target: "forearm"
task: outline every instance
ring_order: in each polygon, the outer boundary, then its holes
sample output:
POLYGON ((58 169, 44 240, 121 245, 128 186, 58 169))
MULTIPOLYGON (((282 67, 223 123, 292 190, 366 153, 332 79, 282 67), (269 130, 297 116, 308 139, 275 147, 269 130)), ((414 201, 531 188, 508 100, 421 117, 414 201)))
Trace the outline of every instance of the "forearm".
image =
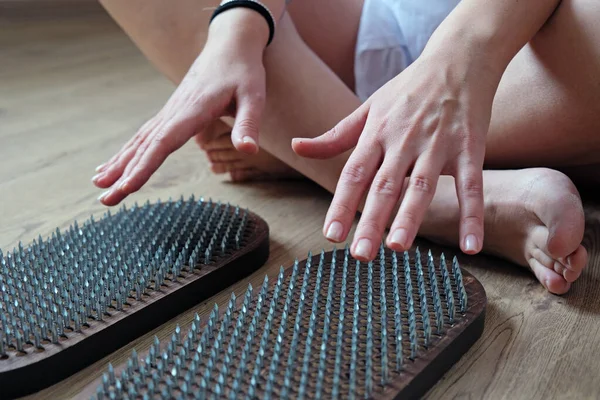
MULTIPOLYGON (((219 0, 177 0, 175 7, 171 2, 161 0, 99 0, 102 5, 148 59, 164 74, 177 85, 204 47, 208 35, 209 21, 214 10, 219 4, 219 0)), ((262 2, 271 10, 276 20, 285 6, 284 0, 266 0, 262 2)), ((258 29, 263 30, 268 36, 268 28, 262 16, 244 12, 258 29)), ((235 32, 240 33, 239 25, 234 24, 235 32)), ((225 17, 229 11, 221 15, 225 17)))
POLYGON ((561 0, 462 0, 436 30, 428 43, 424 53, 441 52, 448 56, 476 65, 493 73, 499 79, 511 60, 526 43, 537 33, 559 4, 561 0))
MULTIPOLYGON (((217 15, 211 23, 209 30, 209 37, 227 35, 229 40, 251 45, 258 45, 261 52, 265 49, 269 39, 269 25, 263 16, 257 12, 243 7, 237 7, 223 11, 217 15)), ((286 10, 286 5, 285 0, 260 0, 260 3, 266 7, 274 20, 274 29, 277 30, 277 26, 286 10)))

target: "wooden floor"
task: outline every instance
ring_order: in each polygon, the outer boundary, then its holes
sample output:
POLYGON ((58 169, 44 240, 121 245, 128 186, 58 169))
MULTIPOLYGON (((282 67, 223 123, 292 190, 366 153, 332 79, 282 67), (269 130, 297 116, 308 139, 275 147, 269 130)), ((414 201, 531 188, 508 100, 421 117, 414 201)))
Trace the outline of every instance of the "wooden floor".
MULTIPOLYGON (((99 215, 105 210, 95 199, 100 193, 90 182, 95 166, 107 159, 163 104, 174 87, 148 64, 126 37, 106 17, 34 22, 0 22, 0 248, 9 249, 20 241, 28 242, 39 234, 47 235, 56 227, 66 227, 75 219, 84 220, 92 213, 99 215)), ((460 256, 461 263, 483 283, 489 300, 484 334, 471 350, 430 392, 430 398, 509 399, 600 398, 600 208, 589 209, 586 242, 592 257, 587 270, 568 295, 560 297, 548 294, 529 273, 509 264, 492 259, 460 256)), ((211 174, 201 153, 190 143, 169 160, 143 189, 128 201, 196 195, 220 199, 248 207, 265 218, 271 228, 271 258, 264 267, 247 279, 68 379, 38 394, 36 398, 59 399, 75 397, 84 386, 99 376, 109 362, 120 363, 134 346, 140 351, 146 350, 155 333, 162 339, 176 323, 188 325, 194 312, 223 301, 231 290, 241 293, 248 283, 258 284, 266 273, 274 275, 281 264, 288 265, 295 258, 330 247, 321 234, 321 226, 330 198, 324 191, 308 183, 232 185, 211 174)))

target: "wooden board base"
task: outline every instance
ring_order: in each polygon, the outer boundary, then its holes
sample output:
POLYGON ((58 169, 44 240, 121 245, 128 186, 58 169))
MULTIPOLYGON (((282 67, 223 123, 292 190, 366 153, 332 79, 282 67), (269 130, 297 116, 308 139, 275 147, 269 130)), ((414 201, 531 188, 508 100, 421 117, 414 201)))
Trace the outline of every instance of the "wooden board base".
POLYGON ((0 398, 5 399, 21 396, 36 392, 69 376, 107 355, 186 310, 210 297, 256 270, 265 263, 269 255, 269 231, 267 223, 256 214, 247 212, 247 223, 241 248, 237 250, 231 250, 206 265, 200 262, 192 273, 185 271, 175 281, 168 279, 156 290, 148 290, 139 301, 131 296, 121 312, 111 307, 100 321, 89 317, 80 333, 70 330, 55 344, 43 341, 43 349, 37 349, 31 344, 26 345, 25 352, 19 352, 9 349, 8 357, 0 358, 0 398))
MULTIPOLYGON (((448 266, 448 285, 434 289, 428 267, 415 268, 414 257, 409 268, 403 268, 402 261, 394 264, 391 251, 386 251, 383 266, 377 261, 370 266, 356 263, 355 259, 344 262, 343 251, 337 250, 335 263, 332 252, 317 255, 280 271, 280 275, 268 277, 263 284, 230 301, 229 306, 199 314, 190 328, 168 337, 164 343, 155 342, 149 351, 97 379, 80 394, 80 398, 125 398, 130 389, 138 396, 185 398, 226 398, 250 395, 255 398, 295 398, 301 394, 307 398, 332 398, 414 399, 423 396, 478 339, 483 331, 487 299, 482 285, 465 270, 458 278, 448 266), (434 291, 450 286, 456 302, 453 306, 441 305, 442 314, 434 314, 434 291), (464 309, 459 306, 461 280, 468 299, 464 309), (426 339, 424 317, 426 313, 431 323, 430 339, 426 339), (414 317, 414 340, 409 337, 410 316, 414 317), (448 319, 450 307, 456 310, 453 320, 448 319), (442 326, 435 323, 441 315, 442 326), (403 354, 399 365, 397 355, 403 354), (413 354, 410 345, 415 345, 413 354)), ((442 270, 432 271, 436 281, 443 282, 442 270)))

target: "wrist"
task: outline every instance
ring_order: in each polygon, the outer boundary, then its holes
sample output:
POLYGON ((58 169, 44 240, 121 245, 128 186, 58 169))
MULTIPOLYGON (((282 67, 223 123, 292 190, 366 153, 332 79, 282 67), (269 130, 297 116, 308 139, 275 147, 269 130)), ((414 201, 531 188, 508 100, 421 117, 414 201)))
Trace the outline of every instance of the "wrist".
POLYGON ((490 79, 499 81, 510 61, 516 53, 509 47, 509 43, 498 36, 492 27, 488 24, 481 24, 476 21, 469 23, 460 20, 456 14, 455 18, 444 21, 432 35, 423 52, 426 57, 441 58, 459 67, 467 68, 470 74, 479 79, 490 79))
POLYGON ((436 30, 423 51, 422 56, 429 63, 440 66, 450 72, 450 76, 467 84, 471 82, 482 88, 487 87, 495 91, 509 62, 492 40, 487 40, 484 34, 478 35, 467 29, 454 28, 450 30, 436 30))
POLYGON ((229 44, 238 44, 248 48, 255 48, 262 53, 268 42, 270 33, 268 25, 262 15, 253 10, 240 7, 227 10, 216 16, 209 25, 207 41, 223 41, 229 44))

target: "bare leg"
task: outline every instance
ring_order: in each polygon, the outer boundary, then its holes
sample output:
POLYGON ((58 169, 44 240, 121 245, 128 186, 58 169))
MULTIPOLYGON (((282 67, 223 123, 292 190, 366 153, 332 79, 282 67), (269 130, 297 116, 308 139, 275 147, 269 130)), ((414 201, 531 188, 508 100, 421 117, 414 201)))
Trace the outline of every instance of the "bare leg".
MULTIPOLYGON (((272 69, 284 68, 277 78, 269 79, 268 91, 277 90, 281 95, 270 96, 271 100, 283 96, 291 98, 297 93, 302 93, 301 104, 284 106, 296 115, 292 119, 267 107, 265 114, 276 114, 285 125, 294 124, 298 129, 292 130, 276 122, 272 130, 284 129, 291 134, 316 135, 321 133, 324 125, 331 127, 361 104, 351 90, 354 85, 354 50, 363 0, 329 1, 308 0, 301 2, 292 2, 289 9, 298 27, 298 33, 289 20, 280 24, 275 41, 269 48, 281 48, 284 52, 281 57, 276 55, 282 51, 270 51, 266 59, 274 58, 272 69), (303 121, 305 112, 313 107, 328 107, 330 98, 337 98, 340 102, 325 118, 325 125, 318 117, 311 121, 303 121), (313 91, 323 79, 327 81, 326 87, 334 92, 318 91, 321 102, 313 102, 313 91), (287 42, 291 42, 294 50, 286 49, 287 42), (309 60, 306 65, 294 65, 295 62, 305 63, 309 60), (327 35, 328 40, 322 40, 322 35, 327 35), (281 81, 294 81, 283 85, 281 81), (302 86, 309 81, 305 91, 302 86), (296 57, 294 51, 300 51, 296 57)), ((204 46, 209 19, 213 8, 218 5, 219 0, 181 0, 175 8, 161 0, 132 0, 125 2, 118 0, 100 0, 100 2, 152 63, 173 82, 178 84, 204 46)), ((276 175, 284 177, 298 177, 279 161, 279 158, 301 172, 297 165, 289 163, 288 156, 300 160, 291 150, 289 138, 275 148, 289 150, 283 158, 270 146, 264 146, 250 166, 247 158, 238 156, 231 162, 219 162, 215 168, 217 173, 235 171, 231 176, 244 180, 275 169, 276 175)), ((221 124, 212 128, 215 139, 224 132, 221 124)), ((227 155, 213 153, 213 157, 231 158, 236 153, 229 151, 227 155)), ((338 162, 340 171, 345 160, 342 156, 338 162)), ((270 131, 268 123, 264 122, 262 128, 270 131)), ((197 143, 203 148, 209 143, 197 143)), ((214 143, 213 148, 222 144, 214 143)))
MULTIPOLYGON (((565 292, 572 281, 578 277, 587 260, 587 254, 581 245, 584 225, 581 203, 576 189, 567 177, 556 171, 540 169, 525 171, 486 172, 484 176, 486 191, 486 241, 484 251, 503 256, 519 264, 529 266, 544 285, 556 294, 565 292), (545 194, 548 190, 556 193, 550 205, 545 194)), ((290 24, 281 30, 280 42, 274 45, 265 60, 270 76, 268 83, 269 98, 264 123, 264 145, 266 149, 333 193, 347 155, 328 160, 306 160, 295 155, 290 148, 290 140, 294 137, 303 137, 308 133, 316 135, 328 129, 360 104, 342 83, 330 77, 330 73, 305 45, 295 42, 293 28, 290 24), (296 80, 286 79, 285 71, 295 65, 296 80), (293 44, 293 54, 286 54, 284 49, 293 44), (301 109, 309 110, 311 117, 298 113, 301 109)), ((458 242, 458 205, 452 177, 443 177, 439 183, 435 197, 420 231, 421 236, 454 244, 458 242)))
MULTIPOLYGON (((486 243, 483 250, 501 255, 523 265, 528 265, 551 291, 561 293, 567 290, 570 282, 577 278, 586 261, 585 250, 579 245, 583 231, 581 205, 576 191, 569 180, 557 172, 545 170, 532 170, 527 173, 527 184, 521 179, 521 185, 517 185, 517 180, 524 177, 524 173, 504 172, 486 173, 486 243), (560 194, 551 208, 540 205, 540 187, 560 194), (502 232, 520 232, 509 241, 502 237, 502 232), (545 186, 534 185, 535 181, 543 181, 545 186)), ((290 18, 286 16, 280 25, 275 40, 265 55, 269 95, 262 127, 262 144, 265 149, 332 192, 348 154, 328 160, 313 161, 300 158, 291 151, 290 140, 294 137, 315 136, 330 128, 356 108, 360 103, 346 84, 338 76, 338 71, 332 70, 298 34, 290 18)), ((550 97, 556 107, 545 114, 548 120, 568 109, 568 97, 553 97, 555 87, 562 84, 552 79, 539 82, 534 69, 521 70, 513 66, 523 57, 527 56, 525 49, 510 67, 503 79, 495 106, 488 146, 487 160, 488 164, 529 165, 538 154, 559 153, 562 159, 581 157, 586 153, 592 158, 594 151, 588 151, 595 143, 582 146, 582 140, 564 141, 557 147, 554 136, 562 135, 566 138, 588 135, 586 128, 593 129, 596 122, 589 120, 583 121, 568 136, 561 131, 537 129, 535 123, 527 133, 532 139, 523 143, 523 132, 514 130, 520 118, 528 118, 527 114, 519 116, 524 110, 535 110, 539 98, 550 97), (540 93, 539 97, 511 98, 509 87, 523 82, 537 82, 540 93), (509 151, 501 145, 504 140, 510 143, 519 143, 521 152, 509 151), (524 99, 535 104, 514 105, 524 99), (499 150, 493 148, 498 142, 499 150)), ((455 230, 447 228, 457 224, 449 210, 457 209, 456 196, 451 178, 442 178, 428 217, 421 230, 421 235, 456 243, 457 237, 455 230), (438 232, 444 232, 444 237, 438 237, 438 232)), ((559 37, 554 37, 549 23, 543 33, 550 40, 555 40, 555 47, 564 51, 578 51, 559 37)), ((170 62, 180 63, 176 58, 164 57, 163 71, 185 71, 189 64, 168 68, 170 62)), ((185 58, 192 59, 197 52, 197 47, 177 42, 180 52, 186 51, 193 55, 185 58)), ((203 26, 201 21, 196 21, 195 27, 203 26)), ((569 59, 569 53, 561 56, 569 59)))
POLYGON ((214 174, 222 174, 229 173, 230 177, 233 182, 240 182, 291 179, 306 179, 303 175, 261 148, 257 154, 250 155, 239 152, 233 145, 231 138, 231 125, 219 120, 211 125, 205 134, 212 140, 204 140, 202 135, 197 135, 195 138, 200 148, 206 152, 211 162, 211 169, 214 174))
MULTIPOLYGON (((598 77, 600 72, 600 3, 593 0, 562 0, 556 11, 530 43, 522 49, 506 70, 495 98, 487 146, 486 161, 488 166, 504 168, 538 166, 561 167, 600 163, 600 137, 597 133, 600 128, 600 81, 598 77)), ((590 169, 589 173, 595 173, 594 169, 590 169)))
MULTIPOLYGON (((203 47, 206 40, 208 23, 213 10, 221 0, 178 0, 176 7, 161 0, 129 0, 125 2, 118 0, 99 0, 102 5, 131 38, 150 61, 164 74, 175 83, 179 83, 203 47)), ((354 53, 363 0, 335 0, 324 2, 317 0, 307 0, 300 2, 292 2, 288 8, 293 17, 301 37, 311 48, 351 89, 354 85, 354 53)))
MULTIPOLYGON (((600 135, 591 134, 600 128, 600 91, 597 77, 600 70, 600 30, 596 25, 600 5, 592 0, 564 0, 541 31, 515 58, 504 75, 495 99, 487 146, 486 166, 490 168, 507 168, 536 166, 559 167, 600 164, 600 135)), ((331 113, 341 117, 348 114, 360 104, 351 91, 337 88, 341 80, 349 89, 353 88, 353 54, 363 0, 319 2, 315 0, 291 3, 290 11, 297 33, 282 24, 277 35, 279 45, 270 47, 266 59, 270 78, 269 91, 281 84, 286 97, 292 97, 290 90, 308 84, 304 79, 315 79, 313 87, 305 89, 310 99, 325 97, 335 102, 326 104, 331 113), (281 82, 272 76, 279 71, 279 75, 295 82, 281 82), (298 50, 303 54, 296 57, 289 56, 298 50), (285 59, 302 63, 293 64, 285 59)), ((175 8, 159 0, 131 0, 127 2, 116 0, 100 0, 151 61, 175 83, 179 82, 203 46, 209 17, 218 0, 180 0, 175 8)), ((287 131, 302 136, 312 136, 322 133, 324 125, 330 126, 338 122, 330 119, 327 124, 317 124, 317 131, 288 128, 294 121, 287 121, 287 131)), ((283 107, 300 107, 280 101, 280 97, 273 95, 283 107)), ((308 103, 307 112, 319 105, 308 103)), ((266 124, 264 137, 269 135, 266 124)))

